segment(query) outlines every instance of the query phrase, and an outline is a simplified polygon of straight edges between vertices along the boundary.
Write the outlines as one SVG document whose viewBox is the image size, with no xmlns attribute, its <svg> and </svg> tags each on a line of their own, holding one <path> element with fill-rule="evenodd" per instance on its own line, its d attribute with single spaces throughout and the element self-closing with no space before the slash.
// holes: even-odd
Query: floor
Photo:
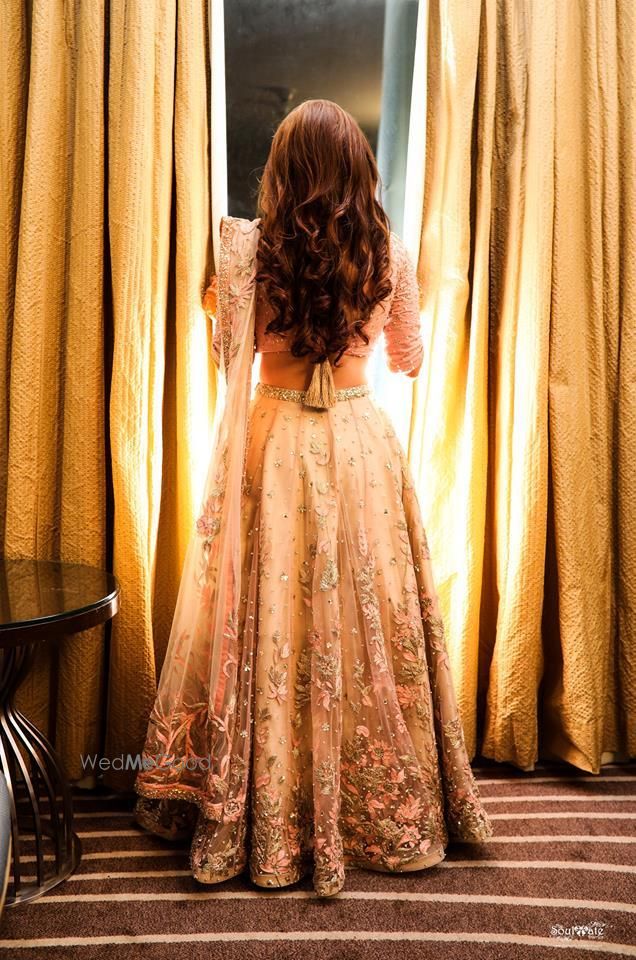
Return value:
<svg viewBox="0 0 636 960">
<path fill-rule="evenodd" d="M 486 844 L 451 844 L 443 863 L 415 874 L 389 875 L 349 869 L 344 890 L 336 898 L 320 899 L 314 895 L 309 880 L 276 893 L 257 889 L 244 876 L 209 888 L 197 883 L 189 874 L 187 846 L 158 839 L 137 827 L 131 816 L 133 796 L 76 792 L 74 807 L 83 850 L 82 862 L 73 876 L 39 900 L 5 910 L 0 922 L 0 959 L 5 960 L 180 960 L 270 960 L 328 960 L 426 960 L 433 957 L 455 960 L 597 957 L 636 955 L 636 764 L 604 767 L 600 776 L 586 775 L 564 765 L 541 764 L 533 773 L 523 773 L 507 765 L 480 761 L 473 766 L 495 827 L 495 835 Z"/>
</svg>

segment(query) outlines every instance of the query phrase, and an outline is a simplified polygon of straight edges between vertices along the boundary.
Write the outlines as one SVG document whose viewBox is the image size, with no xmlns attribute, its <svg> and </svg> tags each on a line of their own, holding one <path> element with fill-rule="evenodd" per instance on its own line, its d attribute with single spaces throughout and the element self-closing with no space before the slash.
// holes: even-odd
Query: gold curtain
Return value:
<svg viewBox="0 0 636 960">
<path fill-rule="evenodd" d="M 531 770 L 539 757 L 559 758 L 596 774 L 602 763 L 636 753 L 635 635 L 636 527 L 634 508 L 636 325 L 634 321 L 634 183 L 636 23 L 633 6 L 594 0 L 544 6 L 529 0 L 430 0 L 428 13 L 425 195 L 418 270 L 423 292 L 423 321 L 428 337 L 428 363 L 415 387 L 408 453 L 418 479 L 470 751 Z"/>
<path fill-rule="evenodd" d="M 183 560 L 207 458 L 216 384 L 210 346 L 211 326 L 200 306 L 201 293 L 213 268 L 209 212 L 209 69 L 207 0 L 101 1 L 79 4 L 61 0 L 35 0 L 3 6 L 0 38 L 5 104 L 0 120 L 5 159 L 0 208 L 6 241 L 0 252 L 2 295 L 0 457 L 1 553 L 82 562 L 113 569 L 121 584 L 121 609 L 112 623 L 109 657 L 105 657 L 105 627 L 96 628 L 62 642 L 58 693 L 57 746 L 72 780 L 85 777 L 80 755 L 102 754 L 114 762 L 104 779 L 112 786 L 130 786 L 135 771 L 119 771 L 124 755 L 137 753 L 143 740 L 170 626 Z M 17 705 L 46 732 L 50 665 L 48 651 L 39 651 L 35 669 L 18 691 Z"/>
<path fill-rule="evenodd" d="M 2 551 L 6 556 L 69 560 L 103 566 L 106 558 L 105 402 L 103 367 L 104 338 L 103 283 L 104 239 L 104 122 L 101 80 L 104 70 L 104 11 L 102 2 L 81 6 L 76 18 L 69 4 L 37 2 L 30 4 L 4 4 L 0 32 L 3 107 L 1 139 L 7 164 L 0 199 L 4 242 L 0 251 L 0 273 L 2 286 L 1 475 Z M 99 740 L 99 700 L 103 659 L 102 631 L 93 630 L 75 636 L 61 646 L 57 742 L 75 777 L 82 776 L 78 754 L 96 752 Z M 47 730 L 50 650 L 38 648 L 33 669 L 19 691 L 16 704 L 42 729 Z"/>
</svg>

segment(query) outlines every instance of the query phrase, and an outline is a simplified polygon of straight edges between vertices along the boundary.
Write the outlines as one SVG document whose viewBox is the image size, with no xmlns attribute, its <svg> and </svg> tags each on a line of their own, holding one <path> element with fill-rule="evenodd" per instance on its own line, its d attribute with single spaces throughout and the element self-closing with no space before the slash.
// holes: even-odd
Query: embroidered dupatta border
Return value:
<svg viewBox="0 0 636 960">
<path fill-rule="evenodd" d="M 224 364 L 223 369 L 227 379 L 232 334 L 231 329 L 231 318 L 229 309 L 228 280 L 231 241 L 236 218 L 223 216 L 221 220 L 221 234 L 219 258 L 218 305 L 218 321 L 221 327 L 222 347 Z"/>
</svg>

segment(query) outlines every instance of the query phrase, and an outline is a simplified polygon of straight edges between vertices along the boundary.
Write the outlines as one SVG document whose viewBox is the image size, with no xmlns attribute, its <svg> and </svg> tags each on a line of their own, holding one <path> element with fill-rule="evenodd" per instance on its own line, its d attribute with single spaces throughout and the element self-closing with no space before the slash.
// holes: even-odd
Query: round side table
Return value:
<svg viewBox="0 0 636 960">
<path fill-rule="evenodd" d="M 0 761 L 8 786 L 11 818 L 12 880 L 7 891 L 6 906 L 32 900 L 64 880 L 76 869 L 81 857 L 81 842 L 74 831 L 71 788 L 62 763 L 54 748 L 57 699 L 58 642 L 61 637 L 82 631 L 109 620 L 118 611 L 120 587 L 114 575 L 89 565 L 27 559 L 0 558 Z M 43 643 L 54 643 L 49 710 L 49 740 L 14 704 L 14 693 L 31 668 L 36 647 Z M 29 840 L 35 854 L 27 859 L 35 864 L 35 882 L 25 883 L 21 843 Z"/>
</svg>

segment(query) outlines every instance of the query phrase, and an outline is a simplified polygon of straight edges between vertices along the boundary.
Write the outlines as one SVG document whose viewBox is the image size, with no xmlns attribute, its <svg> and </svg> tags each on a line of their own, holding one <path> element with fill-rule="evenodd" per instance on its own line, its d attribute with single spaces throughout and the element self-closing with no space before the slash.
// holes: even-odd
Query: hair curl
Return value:
<svg viewBox="0 0 636 960">
<path fill-rule="evenodd" d="M 379 175 L 371 147 L 355 119 L 335 102 L 312 98 L 301 103 L 286 116 L 276 130 L 258 192 L 259 237 L 256 278 L 276 316 L 267 324 L 267 332 L 293 332 L 291 352 L 296 357 L 309 356 L 316 363 L 329 357 L 336 366 L 355 334 L 368 344 L 369 339 L 363 328 L 376 304 L 390 294 L 389 220 L 376 196 Z"/>
</svg>

